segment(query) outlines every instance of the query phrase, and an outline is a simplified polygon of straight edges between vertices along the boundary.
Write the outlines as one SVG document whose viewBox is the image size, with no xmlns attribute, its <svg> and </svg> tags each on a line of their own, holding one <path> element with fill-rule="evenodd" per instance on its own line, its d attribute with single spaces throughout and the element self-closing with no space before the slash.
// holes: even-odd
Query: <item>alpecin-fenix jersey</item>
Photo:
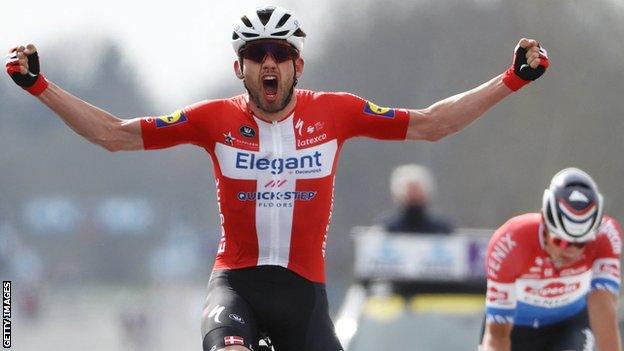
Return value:
<svg viewBox="0 0 624 351">
<path fill-rule="evenodd" d="M 325 282 L 324 262 L 327 236 L 333 203 L 333 189 L 339 153 L 344 142 L 350 138 L 360 136 L 391 140 L 402 140 L 406 137 L 409 115 L 408 110 L 384 108 L 349 93 L 326 93 L 296 89 L 297 102 L 293 110 L 284 120 L 271 122 L 260 119 L 252 114 L 245 95 L 225 99 L 202 101 L 167 116 L 141 118 L 142 137 L 145 149 L 158 149 L 188 143 L 203 147 L 212 159 L 221 226 L 221 237 L 213 269 L 232 269 L 264 265 L 276 265 L 285 267 L 314 282 Z"/>
<path fill-rule="evenodd" d="M 580 260 L 567 267 L 557 267 L 544 249 L 543 224 L 541 214 L 531 213 L 512 218 L 496 231 L 490 241 L 487 252 L 486 265 L 487 276 L 486 319 L 489 323 L 510 323 L 537 328 L 560 322 L 577 314 L 587 307 L 586 298 L 588 293 L 596 289 L 606 290 L 618 295 L 620 279 L 621 227 L 615 219 L 604 216 L 596 240 L 587 243 Z"/>
</svg>

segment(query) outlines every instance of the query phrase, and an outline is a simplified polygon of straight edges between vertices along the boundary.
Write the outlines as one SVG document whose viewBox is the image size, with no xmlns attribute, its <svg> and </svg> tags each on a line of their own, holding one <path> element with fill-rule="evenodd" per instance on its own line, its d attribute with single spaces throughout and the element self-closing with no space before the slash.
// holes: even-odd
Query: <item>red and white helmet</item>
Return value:
<svg viewBox="0 0 624 351">
<path fill-rule="evenodd" d="M 289 43 L 300 53 L 301 53 L 306 35 L 301 28 L 299 21 L 291 11 L 278 6 L 266 6 L 256 8 L 255 10 L 241 17 L 234 25 L 234 29 L 232 39 L 233 48 L 237 55 L 239 51 L 247 42 L 266 39 L 285 40 Z"/>
<path fill-rule="evenodd" d="M 585 172 L 577 168 L 566 168 L 555 175 L 552 179 L 549 187 L 544 191 L 542 209 L 543 218 L 550 235 L 569 242 L 585 242 L 594 240 L 603 215 L 603 199 L 594 180 Z"/>
</svg>

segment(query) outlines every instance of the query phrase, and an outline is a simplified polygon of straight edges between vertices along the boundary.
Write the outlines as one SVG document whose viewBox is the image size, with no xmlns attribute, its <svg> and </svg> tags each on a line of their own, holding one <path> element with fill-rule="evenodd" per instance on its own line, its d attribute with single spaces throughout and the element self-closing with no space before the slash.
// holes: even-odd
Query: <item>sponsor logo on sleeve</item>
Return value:
<svg viewBox="0 0 624 351">
<path fill-rule="evenodd" d="M 485 299 L 487 307 L 507 309 L 515 308 L 516 304 L 516 300 L 515 291 L 516 287 L 515 283 L 499 283 L 489 280 L 488 279 L 486 294 Z"/>
<path fill-rule="evenodd" d="M 504 291 L 500 291 L 494 287 L 490 287 L 487 291 L 486 296 L 487 301 L 492 302 L 505 302 L 509 299 L 509 295 L 508 292 Z"/>
<path fill-rule="evenodd" d="M 381 107 L 369 101 L 367 101 L 364 108 L 364 113 L 376 116 L 388 118 L 394 118 L 395 116 L 395 109 L 394 109 L 387 107 Z"/>
<path fill-rule="evenodd" d="M 599 264 L 599 268 L 598 270 L 599 274 L 603 274 L 610 275 L 615 277 L 619 277 L 620 275 L 620 268 L 618 264 L 616 263 L 601 263 Z"/>
<path fill-rule="evenodd" d="M 168 127 L 184 123 L 188 121 L 186 114 L 179 110 L 169 115 L 161 116 L 156 118 L 156 127 L 159 128 Z"/>
</svg>

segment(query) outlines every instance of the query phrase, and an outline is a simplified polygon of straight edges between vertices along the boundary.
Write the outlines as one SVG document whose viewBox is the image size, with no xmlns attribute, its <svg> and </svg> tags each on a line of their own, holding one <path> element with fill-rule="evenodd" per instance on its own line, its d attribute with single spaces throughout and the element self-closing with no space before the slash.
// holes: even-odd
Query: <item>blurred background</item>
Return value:
<svg viewBox="0 0 624 351">
<path fill-rule="evenodd" d="M 605 196 L 607 212 L 622 220 L 624 194 L 622 190 L 624 111 L 624 2 L 618 0 L 586 1 L 495 0 L 333 1 L 281 1 L 274 3 L 296 11 L 308 35 L 303 55 L 307 63 L 299 87 L 316 90 L 353 92 L 382 106 L 423 108 L 443 98 L 467 90 L 504 71 L 510 63 L 514 46 L 521 37 L 537 38 L 549 52 L 551 67 L 542 79 L 510 97 L 461 133 L 437 142 L 396 143 L 357 139 L 344 146 L 336 182 L 335 203 L 327 255 L 328 292 L 333 313 L 337 310 L 353 277 L 352 227 L 373 224 L 374 219 L 393 205 L 387 181 L 395 165 L 418 162 L 430 168 L 439 184 L 434 209 L 462 228 L 495 228 L 513 215 L 539 210 L 542 192 L 552 175 L 564 167 L 578 166 L 593 175 Z M 13 280 L 15 310 L 13 344 L 16 350 L 38 350 L 42 344 L 72 350 L 201 350 L 199 324 L 202 302 L 220 234 L 212 166 L 204 150 L 187 145 L 162 151 L 111 154 L 79 138 L 48 110 L 4 76 L 0 77 L 0 211 L 0 277 Z M 17 44 L 35 43 L 40 51 L 43 71 L 49 79 L 76 95 L 123 118 L 166 114 L 201 99 L 227 97 L 244 91 L 232 71 L 231 23 L 247 9 L 261 3 L 254 1 L 98 2 L 60 0 L 28 5 L 12 1 L 4 4 L 0 22 L 0 48 L 7 50 Z"/>
</svg>

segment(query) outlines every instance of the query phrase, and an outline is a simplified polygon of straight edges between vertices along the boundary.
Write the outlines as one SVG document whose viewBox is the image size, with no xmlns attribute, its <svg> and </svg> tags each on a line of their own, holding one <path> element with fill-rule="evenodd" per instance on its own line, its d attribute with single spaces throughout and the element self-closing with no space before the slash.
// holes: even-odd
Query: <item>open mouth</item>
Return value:
<svg viewBox="0 0 624 351">
<path fill-rule="evenodd" d="M 278 81 L 277 76 L 271 75 L 267 75 L 262 78 L 263 87 L 266 94 L 268 98 L 273 98 L 277 95 L 278 85 Z"/>
</svg>

